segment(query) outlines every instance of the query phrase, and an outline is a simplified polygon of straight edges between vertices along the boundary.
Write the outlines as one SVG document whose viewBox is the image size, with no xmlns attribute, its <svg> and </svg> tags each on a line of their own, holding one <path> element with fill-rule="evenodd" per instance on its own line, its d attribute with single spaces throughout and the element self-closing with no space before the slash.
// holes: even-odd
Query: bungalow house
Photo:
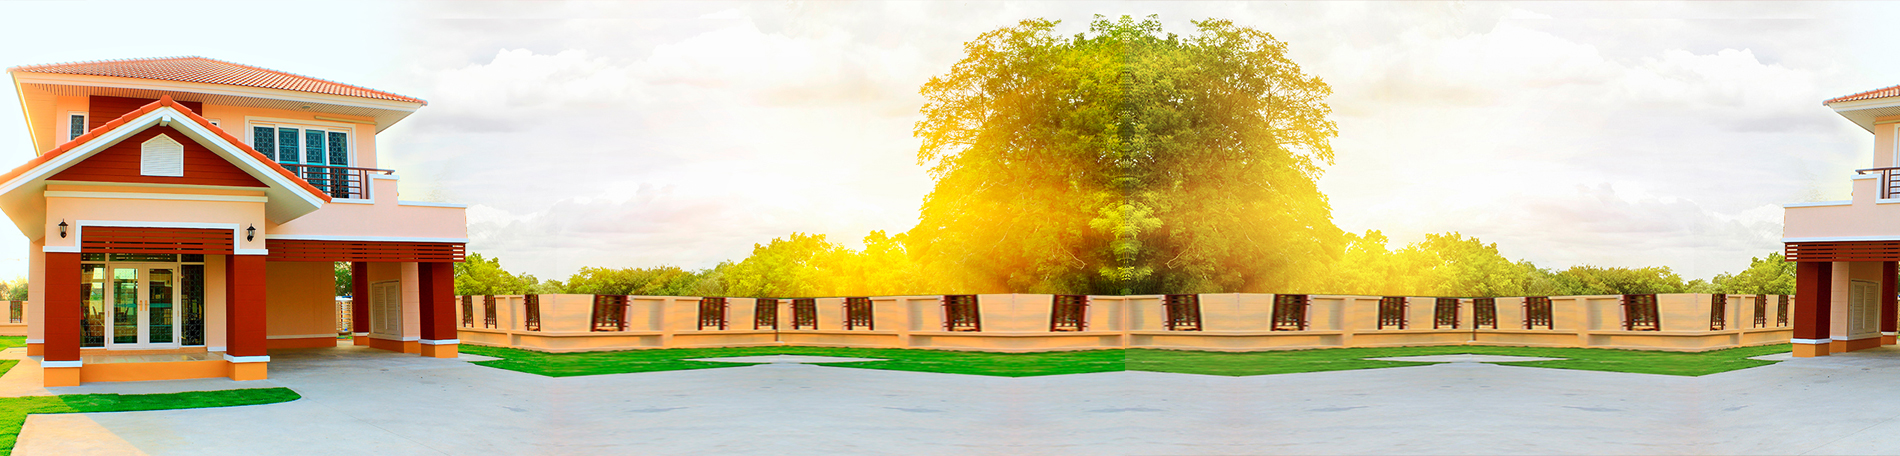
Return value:
<svg viewBox="0 0 1900 456">
<path fill-rule="evenodd" d="M 1854 170 L 1850 200 L 1784 204 L 1784 241 L 1787 260 L 1797 263 L 1793 342 L 1796 357 L 1813 357 L 1896 344 L 1896 279 L 1900 274 L 1895 262 L 1900 259 L 1900 142 L 1900 85 L 1831 99 L 1822 104 L 1874 135 L 1874 150 L 1868 167 Z"/>
<path fill-rule="evenodd" d="M 427 104 L 423 100 L 347 84 L 206 58 L 180 57 L 19 66 L 8 69 L 19 97 L 35 157 L 0 176 L 0 207 L 30 242 L 27 354 L 40 357 L 46 386 L 69 386 L 87 382 L 223 377 L 239 380 L 266 379 L 271 349 L 336 346 L 335 262 L 348 262 L 353 272 L 355 342 L 378 348 L 433 357 L 455 357 L 458 341 L 454 324 L 452 263 L 462 260 L 467 234 L 464 205 L 399 200 L 396 174 L 378 160 L 376 135 Z"/>
</svg>

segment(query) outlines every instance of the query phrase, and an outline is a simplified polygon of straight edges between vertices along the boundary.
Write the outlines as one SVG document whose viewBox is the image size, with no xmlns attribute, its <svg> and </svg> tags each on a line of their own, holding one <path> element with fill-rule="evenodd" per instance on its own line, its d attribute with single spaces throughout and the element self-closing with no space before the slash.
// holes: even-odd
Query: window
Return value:
<svg viewBox="0 0 1900 456">
<path fill-rule="evenodd" d="M 778 299 L 766 298 L 755 299 L 754 320 L 754 330 L 767 329 L 778 330 Z"/>
<path fill-rule="evenodd" d="M 370 292 L 370 309 L 371 335 L 385 338 L 400 340 L 402 327 L 402 294 L 400 288 L 400 282 L 393 281 L 372 284 Z"/>
<path fill-rule="evenodd" d="M 68 141 L 73 140 L 83 135 L 89 130 L 87 114 L 78 112 L 69 113 L 68 134 Z"/>
<path fill-rule="evenodd" d="M 1624 330 L 1631 331 L 1660 331 L 1659 317 L 1656 300 L 1656 296 L 1652 294 L 1642 295 L 1623 295 L 1624 321 Z"/>
<path fill-rule="evenodd" d="M 105 337 L 105 276 L 107 268 L 102 264 L 82 264 L 82 291 L 83 295 L 82 322 L 82 347 L 104 347 Z"/>
<path fill-rule="evenodd" d="M 540 310 L 538 295 L 524 295 L 524 328 L 528 331 L 541 331 Z"/>
<path fill-rule="evenodd" d="M 160 134 L 146 141 L 141 144 L 141 176 L 183 177 L 183 145 L 177 141 L 164 134 Z"/>
<path fill-rule="evenodd" d="M 328 167 L 348 167 L 352 161 L 349 140 L 352 130 L 346 127 L 335 127 L 267 122 L 252 122 L 252 146 L 260 153 L 278 162 L 316 187 L 335 197 L 351 197 L 351 174 Z"/>
<path fill-rule="evenodd" d="M 815 299 L 809 298 L 801 298 L 799 299 L 794 299 L 792 304 L 793 316 L 793 329 L 819 329 L 817 320 Z"/>
<path fill-rule="evenodd" d="M 1487 326 L 1491 329 L 1497 329 L 1496 304 L 1495 298 L 1473 298 L 1474 314 L 1474 329 Z"/>
<path fill-rule="evenodd" d="M 1379 300 L 1377 329 L 1385 329 L 1390 327 L 1402 330 L 1406 328 L 1406 309 L 1407 305 L 1405 297 L 1384 297 Z"/>
<path fill-rule="evenodd" d="M 1719 331 L 1725 329 L 1726 323 L 1726 311 L 1727 295 L 1721 294 L 1711 294 L 1710 319 L 1710 331 Z"/>
<path fill-rule="evenodd" d="M 596 295 L 594 301 L 591 325 L 591 331 L 597 332 L 616 331 L 626 331 L 628 327 L 626 316 L 628 306 L 627 301 L 627 296 L 621 295 Z"/>
<path fill-rule="evenodd" d="M 1308 324 L 1307 319 L 1309 303 L 1309 297 L 1305 295 L 1275 294 L 1273 303 L 1271 331 L 1302 331 L 1307 329 Z"/>
<path fill-rule="evenodd" d="M 1200 309 L 1197 294 L 1177 294 L 1175 295 L 1166 295 L 1163 302 L 1164 318 L 1164 329 L 1171 331 L 1200 331 L 1202 322 Z"/>
<path fill-rule="evenodd" d="M 1458 316 L 1461 300 L 1454 298 L 1436 298 L 1435 302 L 1434 323 L 1434 329 L 1448 327 L 1451 329 L 1458 329 L 1459 325 Z"/>
<path fill-rule="evenodd" d="M 1084 331 L 1087 327 L 1087 297 L 1082 295 L 1054 295 L 1052 301 L 1050 332 L 1067 332 Z"/>
<path fill-rule="evenodd" d="M 844 309 L 844 329 L 851 330 L 861 328 L 869 330 L 875 330 L 873 305 L 870 299 L 866 297 L 845 298 Z"/>
<path fill-rule="evenodd" d="M 183 309 L 182 346 L 205 346 L 204 330 L 205 312 L 205 295 L 204 264 L 183 264 L 181 268 L 180 290 Z"/>
<path fill-rule="evenodd" d="M 981 322 L 978 297 L 974 295 L 947 295 L 942 297 L 942 306 L 944 314 L 944 331 L 960 332 L 981 332 Z"/>
<path fill-rule="evenodd" d="M 719 330 L 727 330 L 727 303 L 724 297 L 702 297 L 699 302 L 698 317 L 698 330 L 704 330 L 709 327 Z"/>
<path fill-rule="evenodd" d="M 496 304 L 496 296 L 484 296 L 484 328 L 499 328 L 498 322 Z"/>
<path fill-rule="evenodd" d="M 1524 329 L 1535 329 L 1540 326 L 1544 329 L 1553 329 L 1552 309 L 1550 297 L 1526 297 L 1524 303 Z"/>
</svg>

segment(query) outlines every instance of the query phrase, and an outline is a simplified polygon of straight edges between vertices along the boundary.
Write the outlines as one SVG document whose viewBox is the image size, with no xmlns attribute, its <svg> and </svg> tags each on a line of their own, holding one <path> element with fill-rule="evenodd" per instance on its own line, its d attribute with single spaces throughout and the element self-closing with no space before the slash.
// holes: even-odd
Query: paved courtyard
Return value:
<svg viewBox="0 0 1900 456">
<path fill-rule="evenodd" d="M 54 389 L 50 393 L 133 392 L 288 386 L 305 397 L 291 403 L 215 409 L 31 416 L 14 454 L 378 454 L 387 455 L 602 454 L 1475 454 L 1564 453 L 1577 454 L 1890 454 L 1900 449 L 1900 349 L 1888 348 L 1693 378 L 1500 366 L 1466 362 L 1416 367 L 1234 378 L 1139 372 L 1008 378 L 837 368 L 787 363 L 721 369 L 553 378 L 354 347 L 273 352 L 272 380 L 240 383 L 223 380 L 100 384 Z M 25 363 L 0 380 L 0 393 L 33 394 L 20 380 L 34 375 Z"/>
</svg>

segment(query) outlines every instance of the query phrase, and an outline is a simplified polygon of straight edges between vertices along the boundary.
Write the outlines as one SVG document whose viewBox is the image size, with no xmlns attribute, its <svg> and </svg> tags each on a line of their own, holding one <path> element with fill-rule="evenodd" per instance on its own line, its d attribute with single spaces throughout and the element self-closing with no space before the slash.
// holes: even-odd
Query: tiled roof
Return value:
<svg viewBox="0 0 1900 456">
<path fill-rule="evenodd" d="M 180 57 L 113 60 L 21 66 L 10 68 L 9 72 L 64 74 L 120 77 L 265 88 L 427 104 L 424 100 L 383 91 L 273 70 L 194 56 Z"/>
<path fill-rule="evenodd" d="M 206 129 L 217 134 L 223 139 L 267 166 L 273 171 L 288 178 L 304 191 L 318 196 L 326 203 L 331 201 L 331 197 L 295 174 L 221 129 L 210 124 L 210 122 L 167 96 L 162 96 L 160 100 L 153 102 L 93 129 L 82 135 L 51 150 L 4 174 L 0 174 L 0 184 L 10 182 L 35 168 L 103 135 L 122 126 L 132 120 L 163 107 L 171 107 Z"/>
<path fill-rule="evenodd" d="M 1900 96 L 1900 86 L 1892 86 L 1831 99 L 1823 102 L 1823 105 L 1831 104 L 1841 102 L 1856 101 Z"/>
</svg>

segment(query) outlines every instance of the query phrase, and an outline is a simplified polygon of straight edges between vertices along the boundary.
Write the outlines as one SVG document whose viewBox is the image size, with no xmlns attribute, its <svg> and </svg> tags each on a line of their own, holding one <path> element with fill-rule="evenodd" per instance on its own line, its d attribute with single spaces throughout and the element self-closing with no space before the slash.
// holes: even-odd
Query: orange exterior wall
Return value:
<svg viewBox="0 0 1900 456">
<path fill-rule="evenodd" d="M 266 262 L 266 295 L 267 345 L 271 348 L 298 348 L 335 345 L 336 335 L 335 323 L 334 276 L 331 263 L 313 262 Z"/>
</svg>

